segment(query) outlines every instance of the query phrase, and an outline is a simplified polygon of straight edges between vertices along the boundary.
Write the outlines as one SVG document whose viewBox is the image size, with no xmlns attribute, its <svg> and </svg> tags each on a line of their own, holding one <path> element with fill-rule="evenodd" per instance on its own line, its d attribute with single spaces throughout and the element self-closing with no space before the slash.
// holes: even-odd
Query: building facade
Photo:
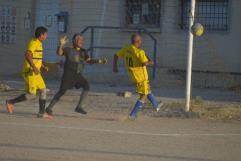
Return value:
<svg viewBox="0 0 241 161">
<path fill-rule="evenodd" d="M 95 46 L 118 47 L 129 43 L 129 38 L 133 28 L 144 28 L 149 31 L 153 37 L 157 40 L 157 50 L 156 54 L 158 70 L 162 68 L 185 70 L 186 66 L 187 50 L 187 29 L 190 3 L 189 0 L 0 0 L 0 21 L 1 25 L 0 42 L 0 69 L 1 75 L 11 75 L 19 72 L 21 67 L 24 52 L 28 41 L 33 34 L 34 28 L 39 25 L 46 26 L 49 30 L 49 39 L 44 43 L 45 53 L 45 61 L 52 62 L 56 62 L 60 59 L 55 55 L 55 50 L 58 43 L 58 38 L 63 35 L 71 37 L 74 33 L 83 31 L 88 26 L 103 26 L 122 27 L 126 29 L 94 29 L 93 43 Z M 197 71 L 214 72 L 241 73 L 241 65 L 240 61 L 241 57 L 241 21 L 240 17 L 241 13 L 241 0 L 198 0 L 197 5 L 197 16 L 196 20 L 205 26 L 205 34 L 203 37 L 195 38 L 193 65 L 193 69 Z M 151 57 L 153 57 L 153 41 L 147 34 L 143 33 L 144 41 L 144 48 Z M 103 56 L 111 58 L 116 49 L 95 49 L 92 56 L 99 57 Z M 86 41 L 86 48 L 89 48 L 91 44 L 91 30 L 87 30 L 84 34 Z"/>
</svg>

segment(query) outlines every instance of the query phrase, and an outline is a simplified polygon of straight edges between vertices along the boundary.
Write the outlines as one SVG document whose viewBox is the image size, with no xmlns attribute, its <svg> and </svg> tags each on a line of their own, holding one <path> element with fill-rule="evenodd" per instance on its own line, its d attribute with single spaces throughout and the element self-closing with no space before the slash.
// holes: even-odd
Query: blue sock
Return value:
<svg viewBox="0 0 241 161">
<path fill-rule="evenodd" d="M 143 102 L 140 100 L 138 100 L 135 105 L 133 109 L 130 114 L 131 117 L 136 117 L 136 116 L 138 112 L 142 107 L 143 106 Z"/>
<path fill-rule="evenodd" d="M 154 108 L 157 108 L 158 106 L 158 102 L 155 97 L 152 93 L 149 93 L 147 96 L 148 99 L 151 103 Z"/>
</svg>

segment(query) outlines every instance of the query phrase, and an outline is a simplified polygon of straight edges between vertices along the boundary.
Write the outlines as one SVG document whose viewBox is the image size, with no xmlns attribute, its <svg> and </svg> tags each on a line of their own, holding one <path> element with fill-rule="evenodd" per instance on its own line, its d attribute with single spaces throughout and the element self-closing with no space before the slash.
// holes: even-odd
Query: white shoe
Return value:
<svg viewBox="0 0 241 161">
<path fill-rule="evenodd" d="M 128 115 L 128 120 L 132 121 L 136 120 L 137 117 L 136 116 L 132 116 Z"/>
<path fill-rule="evenodd" d="M 156 112 L 159 112 L 161 108 L 164 104 L 165 103 L 160 102 L 157 107 L 156 110 Z"/>
</svg>

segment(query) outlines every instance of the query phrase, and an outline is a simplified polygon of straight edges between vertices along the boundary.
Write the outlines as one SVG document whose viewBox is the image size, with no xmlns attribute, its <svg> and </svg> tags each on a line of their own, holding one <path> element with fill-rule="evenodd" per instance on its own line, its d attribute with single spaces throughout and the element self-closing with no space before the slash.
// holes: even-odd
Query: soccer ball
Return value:
<svg viewBox="0 0 241 161">
<path fill-rule="evenodd" d="M 195 23 L 192 27 L 192 34 L 195 36 L 199 37 L 203 35 L 204 33 L 204 29 L 203 25 L 199 23 Z"/>
</svg>

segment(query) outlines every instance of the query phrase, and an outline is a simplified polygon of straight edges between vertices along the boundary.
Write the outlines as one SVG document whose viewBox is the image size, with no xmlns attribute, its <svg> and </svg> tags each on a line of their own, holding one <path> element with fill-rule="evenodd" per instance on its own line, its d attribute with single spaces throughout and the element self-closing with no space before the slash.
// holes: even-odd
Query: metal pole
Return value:
<svg viewBox="0 0 241 161">
<path fill-rule="evenodd" d="M 91 36 L 90 49 L 90 54 L 91 58 L 93 58 L 94 46 L 94 28 L 91 28 Z"/>
<path fill-rule="evenodd" d="M 152 74 L 153 81 L 155 79 L 156 75 L 157 61 L 157 54 L 156 56 L 157 52 L 157 42 L 158 41 L 154 40 L 154 50 L 153 48 L 154 52 L 153 54 L 155 55 L 153 55 L 154 63 Z"/>
<path fill-rule="evenodd" d="M 192 73 L 192 64 L 193 48 L 193 39 L 194 37 L 192 33 L 191 28 L 192 27 L 194 23 L 195 13 L 195 8 L 196 0 L 191 0 L 190 15 L 189 21 L 188 42 L 188 50 L 187 67 L 186 84 L 186 103 L 185 110 L 188 112 L 190 109 L 191 90 Z"/>
</svg>

